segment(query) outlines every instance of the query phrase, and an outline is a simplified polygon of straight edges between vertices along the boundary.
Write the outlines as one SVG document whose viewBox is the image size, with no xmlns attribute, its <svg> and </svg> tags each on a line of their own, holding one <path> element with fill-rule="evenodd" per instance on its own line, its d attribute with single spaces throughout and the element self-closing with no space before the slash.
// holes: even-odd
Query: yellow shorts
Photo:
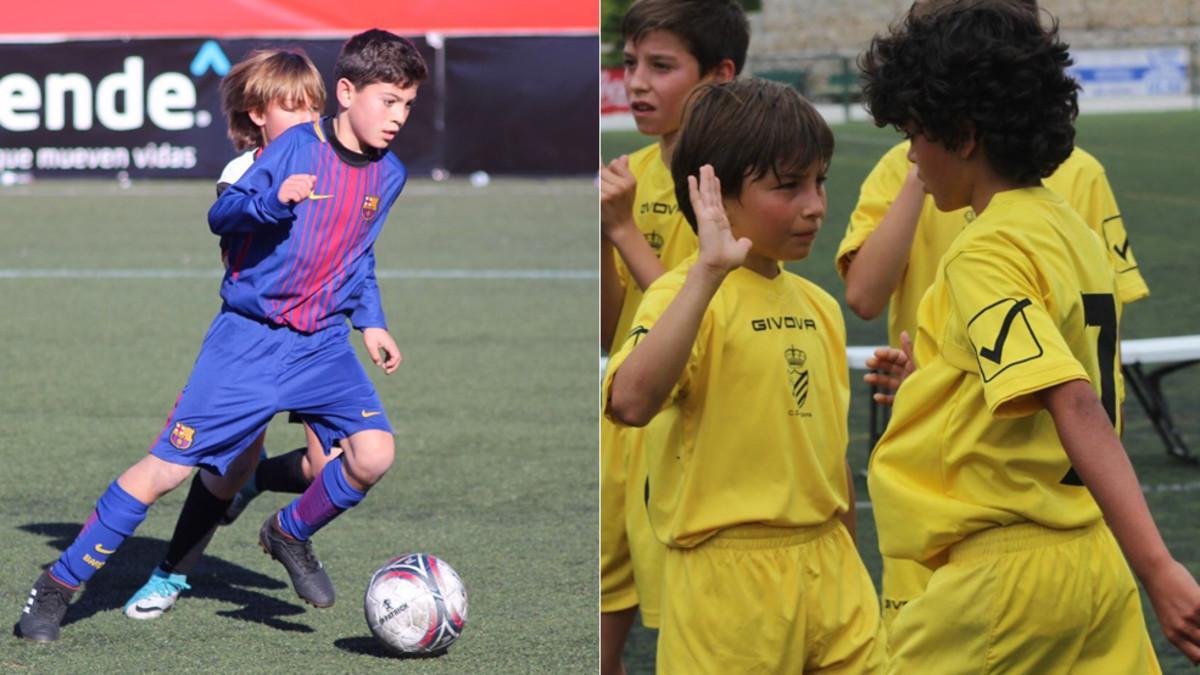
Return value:
<svg viewBox="0 0 1200 675">
<path fill-rule="evenodd" d="M 934 571 L 923 594 L 903 606 L 890 627 L 888 674 L 935 673 L 942 675 L 996 673 L 1136 675 L 1161 673 L 1143 617 L 1138 589 L 1123 556 L 1107 527 L 1101 521 L 1085 528 L 1055 530 L 1028 523 L 985 530 L 968 537 L 949 550 L 949 562 Z"/>
<path fill-rule="evenodd" d="M 601 424 L 601 612 L 614 612 L 638 606 L 644 626 L 655 628 L 659 626 L 659 604 L 662 567 L 666 546 L 657 540 L 651 529 L 645 503 L 645 489 L 647 470 L 642 442 L 647 430 L 619 427 L 604 419 Z"/>
<path fill-rule="evenodd" d="M 638 602 L 625 527 L 625 456 L 623 444 L 619 444 L 620 429 L 607 419 L 602 418 L 600 426 L 600 497 L 601 503 L 600 524 L 600 578 L 601 612 L 615 612 L 636 606 Z"/>
<path fill-rule="evenodd" d="M 728 529 L 692 549 L 667 549 L 663 578 L 662 619 L 657 651 L 657 672 L 664 675 L 821 672 L 860 675 L 881 672 L 886 649 L 874 586 L 844 526 L 836 519 L 817 527 L 797 529 L 745 526 Z"/>
<path fill-rule="evenodd" d="M 885 629 L 890 631 L 892 623 L 902 607 L 921 595 L 924 591 L 932 572 L 928 567 L 914 561 L 883 556 L 882 561 L 881 601 L 882 609 L 882 619 Z"/>
</svg>

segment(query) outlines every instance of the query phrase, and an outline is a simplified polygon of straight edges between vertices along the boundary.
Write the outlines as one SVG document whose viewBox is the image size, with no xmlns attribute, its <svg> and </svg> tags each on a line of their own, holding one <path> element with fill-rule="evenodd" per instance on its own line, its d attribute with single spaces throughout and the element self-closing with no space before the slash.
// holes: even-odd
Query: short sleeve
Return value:
<svg viewBox="0 0 1200 675">
<path fill-rule="evenodd" d="M 953 316 L 958 318 L 947 330 L 964 335 L 973 352 L 987 405 L 994 416 L 1007 417 L 1027 415 L 1042 408 L 1033 393 L 1075 379 L 1089 380 L 1086 371 L 1070 350 L 1037 282 L 1038 276 L 1032 260 L 1009 252 L 1012 246 L 995 246 L 986 250 L 973 248 L 957 254 L 946 264 L 946 283 L 950 291 Z"/>
<path fill-rule="evenodd" d="M 881 158 L 864 181 L 860 189 L 860 194 L 846 231 L 835 256 L 835 263 L 839 276 L 844 279 L 854 256 L 878 226 L 902 188 L 908 168 L 906 156 L 908 143 L 900 143 Z"/>
<path fill-rule="evenodd" d="M 614 375 L 643 338 L 652 330 L 655 324 L 678 294 L 681 287 L 682 275 L 669 274 L 659 278 L 647 290 L 636 311 L 632 325 L 621 347 L 609 360 L 603 383 L 602 397 L 607 417 L 612 382 Z M 668 407 L 680 398 L 688 395 L 690 383 L 694 380 L 711 338 L 713 321 L 712 304 L 706 310 L 683 372 L 664 401 L 663 408 Z"/>
<path fill-rule="evenodd" d="M 1128 304 L 1149 295 L 1149 289 L 1141 274 L 1113 192 L 1104 172 L 1100 171 L 1069 200 L 1072 206 L 1084 219 L 1090 228 L 1097 232 L 1103 240 L 1109 261 L 1117 278 L 1119 300 L 1123 304 Z"/>
</svg>

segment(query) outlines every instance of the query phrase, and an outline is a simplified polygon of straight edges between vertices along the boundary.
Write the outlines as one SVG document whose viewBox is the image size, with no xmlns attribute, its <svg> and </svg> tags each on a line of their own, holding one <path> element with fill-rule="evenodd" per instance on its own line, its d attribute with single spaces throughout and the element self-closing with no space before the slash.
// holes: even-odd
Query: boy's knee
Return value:
<svg viewBox="0 0 1200 675">
<path fill-rule="evenodd" d="M 143 504 L 152 504 L 160 497 L 181 485 L 191 474 L 194 467 L 166 461 L 152 454 L 148 454 L 120 475 L 118 482 L 121 488 Z"/>
<path fill-rule="evenodd" d="M 395 453 L 394 438 L 391 433 L 380 431 L 359 432 L 351 437 L 348 449 L 344 456 L 343 463 L 349 478 L 363 487 L 369 487 L 378 482 L 392 465 Z"/>
</svg>

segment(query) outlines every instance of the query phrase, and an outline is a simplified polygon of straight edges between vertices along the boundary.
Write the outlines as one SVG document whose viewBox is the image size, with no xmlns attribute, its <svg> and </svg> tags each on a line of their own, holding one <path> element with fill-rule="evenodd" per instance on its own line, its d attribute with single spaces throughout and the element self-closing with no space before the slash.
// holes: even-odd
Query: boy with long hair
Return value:
<svg viewBox="0 0 1200 675">
<path fill-rule="evenodd" d="M 909 155 L 939 210 L 971 207 L 977 216 L 942 256 L 932 285 L 918 308 L 915 364 L 900 350 L 881 350 L 873 363 L 884 371 L 875 379 L 891 389 L 903 375 L 890 425 L 873 454 L 868 475 L 882 554 L 919 563 L 932 571 L 924 593 L 901 608 L 892 623 L 888 672 L 1156 673 L 1160 671 L 1147 633 L 1131 566 L 1145 587 L 1169 639 L 1195 662 L 1200 660 L 1200 587 L 1164 546 L 1118 436 L 1118 285 L 1103 243 L 1066 202 L 1041 183 L 1072 153 L 1078 84 L 1064 72 L 1070 61 L 1066 45 L 1025 4 L 1011 0 L 933 0 L 915 5 L 900 24 L 873 40 L 862 60 L 867 105 L 877 125 L 893 124 L 911 140 Z"/>
<path fill-rule="evenodd" d="M 969 206 L 951 211 L 940 211 L 918 177 L 916 166 L 908 158 L 910 142 L 905 139 L 887 151 L 864 180 L 857 203 L 836 254 L 836 269 L 845 282 L 846 306 L 863 319 L 872 320 L 886 308 L 888 346 L 903 348 L 902 334 L 916 336 L 917 309 L 922 296 L 933 282 L 939 260 L 957 236 L 977 217 Z M 1103 165 L 1078 145 L 1043 183 L 1065 200 L 1104 241 L 1108 259 L 1118 277 L 1118 299 L 1124 306 L 1149 295 Z M 884 620 L 887 625 L 903 605 L 919 595 L 930 577 L 928 569 L 918 564 L 884 557 L 881 587 Z M 1118 380 L 1118 406 L 1124 399 L 1123 380 Z M 1032 11 L 1037 11 L 1036 0 L 1021 0 Z"/>
</svg>

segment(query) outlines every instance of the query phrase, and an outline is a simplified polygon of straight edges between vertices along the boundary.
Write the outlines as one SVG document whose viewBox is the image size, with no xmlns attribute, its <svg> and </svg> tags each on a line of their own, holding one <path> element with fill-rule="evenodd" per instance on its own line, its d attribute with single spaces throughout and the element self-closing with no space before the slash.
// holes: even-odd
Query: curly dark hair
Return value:
<svg viewBox="0 0 1200 675">
<path fill-rule="evenodd" d="M 921 134 L 951 150 L 958 149 L 973 131 L 993 170 L 1005 178 L 1028 185 L 1048 176 L 1070 155 L 1074 144 L 1078 83 L 1064 72 L 1071 63 L 1067 45 L 1059 40 L 1057 19 L 1044 28 L 1035 4 L 1018 0 L 928 0 L 914 4 L 902 22 L 892 26 L 887 35 L 877 35 L 859 60 L 867 108 L 879 127 L 890 124 L 908 134 Z"/>
<path fill-rule="evenodd" d="M 740 198 L 745 178 L 760 180 L 771 172 L 777 177 L 789 174 L 802 174 L 815 166 L 822 174 L 828 170 L 834 149 L 834 139 L 831 129 L 815 108 L 794 89 L 781 83 L 750 77 L 724 83 L 711 83 L 698 88 L 693 94 L 672 156 L 670 168 L 675 186 L 675 195 L 681 211 L 694 232 L 697 226 L 688 191 L 687 176 L 698 176 L 701 165 L 711 164 L 720 183 L 723 197 Z"/>
</svg>

